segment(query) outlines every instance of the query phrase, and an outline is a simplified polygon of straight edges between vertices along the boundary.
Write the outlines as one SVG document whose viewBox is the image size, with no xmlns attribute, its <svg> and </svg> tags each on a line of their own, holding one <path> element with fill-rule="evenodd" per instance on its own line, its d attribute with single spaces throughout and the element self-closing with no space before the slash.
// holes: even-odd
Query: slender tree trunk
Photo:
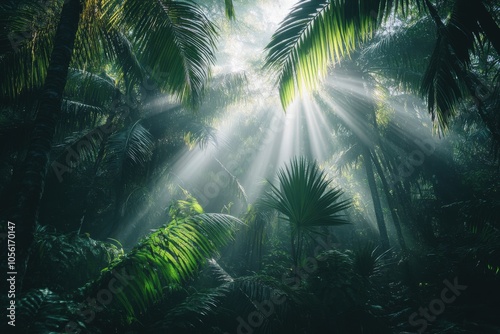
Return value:
<svg viewBox="0 0 500 334">
<path fill-rule="evenodd" d="M 16 224 L 17 265 L 18 277 L 17 283 L 19 288 L 22 289 L 22 281 L 26 268 L 30 246 L 32 242 L 37 221 L 40 200 L 43 193 L 45 177 L 47 172 L 49 157 L 56 126 L 61 110 L 62 97 L 67 78 L 68 70 L 72 55 L 82 7 L 80 0 L 66 0 L 62 8 L 60 19 L 54 40 L 54 48 L 52 52 L 47 74 L 39 103 L 38 111 L 34 122 L 34 126 L 23 168 L 23 178 L 16 196 L 16 208 L 11 220 Z"/>
<path fill-rule="evenodd" d="M 390 194 L 390 189 L 381 166 L 375 155 L 373 155 L 372 160 L 376 168 L 378 174 L 382 182 L 383 187 L 390 209 L 392 218 L 396 231 L 398 238 L 399 243 L 403 252 L 403 253 L 407 253 L 407 249 L 405 241 L 402 232 L 401 226 L 394 199 L 391 193 Z"/>
<path fill-rule="evenodd" d="M 375 180 L 372 164 L 370 150 L 366 145 L 363 145 L 363 156 L 366 173 L 369 186 L 374 207 L 375 214 L 380 236 L 380 242 L 382 250 L 386 250 L 390 248 L 390 245 L 386 227 L 381 204 Z"/>
</svg>

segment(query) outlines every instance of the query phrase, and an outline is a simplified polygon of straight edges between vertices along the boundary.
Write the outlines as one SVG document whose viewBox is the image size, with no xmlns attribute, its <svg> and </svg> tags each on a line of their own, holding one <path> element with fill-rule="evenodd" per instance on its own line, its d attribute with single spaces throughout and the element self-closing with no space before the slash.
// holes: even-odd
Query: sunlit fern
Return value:
<svg viewBox="0 0 500 334">
<path fill-rule="evenodd" d="M 194 199 L 180 203 L 184 208 L 176 211 L 174 218 L 164 227 L 160 228 L 142 241 L 121 259 L 103 270 L 100 277 L 83 288 L 82 293 L 85 297 L 94 296 L 102 289 L 106 289 L 115 272 L 125 273 L 132 278 L 123 286 L 123 290 L 117 293 L 108 307 L 109 311 L 120 313 L 120 321 L 124 324 L 136 318 L 167 295 L 169 288 L 183 284 L 196 273 L 204 263 L 232 238 L 232 231 L 235 225 L 242 222 L 238 219 L 229 215 L 209 213 L 200 213 L 192 215 L 184 214 L 200 212 L 201 208 Z M 188 210 L 185 206 L 194 207 Z"/>
</svg>

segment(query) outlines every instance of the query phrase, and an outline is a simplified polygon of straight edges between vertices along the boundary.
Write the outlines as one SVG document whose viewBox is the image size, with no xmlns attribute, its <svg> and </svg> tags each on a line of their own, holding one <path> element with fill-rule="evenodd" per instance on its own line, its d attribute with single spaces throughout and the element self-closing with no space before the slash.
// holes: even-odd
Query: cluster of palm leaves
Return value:
<svg viewBox="0 0 500 334">
<path fill-rule="evenodd" d="M 331 180 L 328 180 L 324 172 L 319 169 L 315 162 L 309 162 L 304 158 L 293 158 L 289 165 L 281 169 L 278 173 L 279 186 L 271 185 L 271 191 L 263 203 L 276 210 L 283 215 L 283 219 L 289 223 L 291 235 L 291 247 L 292 255 L 295 265 L 299 263 L 305 237 L 318 233 L 318 227 L 325 227 L 346 224 L 346 219 L 339 214 L 350 206 L 350 201 L 341 199 L 342 193 L 341 189 L 330 188 Z"/>
<path fill-rule="evenodd" d="M 266 64 L 276 75 L 282 103 L 285 108 L 290 104 L 297 92 L 317 87 L 318 79 L 326 76 L 328 65 L 338 63 L 347 55 L 352 54 L 361 44 L 374 37 L 377 30 L 383 27 L 384 23 L 398 15 L 407 16 L 419 16 L 426 12 L 435 24 L 437 35 L 434 49 L 421 82 L 420 92 L 427 98 L 429 112 L 438 119 L 438 125 L 446 129 L 450 116 L 454 115 L 458 103 L 465 94 L 476 97 L 485 87 L 470 69 L 471 55 L 480 51 L 474 45 L 486 38 L 496 50 L 500 51 L 499 28 L 495 20 L 495 4 L 491 1 L 480 1 L 474 4 L 469 1 L 455 0 L 443 7 L 449 16 L 447 22 L 443 22 L 444 15 L 438 11 L 437 5 L 429 0 L 404 1 L 406 0 L 348 1 L 343 0 L 327 1 L 299 1 L 281 24 L 266 48 L 268 52 Z"/>
</svg>

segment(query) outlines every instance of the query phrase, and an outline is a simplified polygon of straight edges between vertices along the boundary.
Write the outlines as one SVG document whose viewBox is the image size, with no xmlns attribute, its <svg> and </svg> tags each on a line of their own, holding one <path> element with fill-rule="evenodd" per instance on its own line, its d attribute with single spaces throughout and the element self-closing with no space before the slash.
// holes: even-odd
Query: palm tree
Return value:
<svg viewBox="0 0 500 334">
<path fill-rule="evenodd" d="M 397 1 L 381 0 L 336 1 L 322 0 L 307 1 L 303 0 L 298 2 L 281 24 L 266 48 L 268 52 L 265 66 L 275 74 L 283 107 L 286 108 L 296 95 L 304 90 L 316 89 L 319 78 L 326 76 L 329 63 L 338 63 L 345 55 L 349 55 L 362 43 L 370 39 L 389 17 L 395 14 L 423 16 L 425 8 L 435 22 L 438 33 L 434 53 L 427 67 L 420 91 L 427 98 L 429 111 L 438 121 L 439 127 L 446 128 L 449 117 L 453 115 L 457 103 L 464 95 L 464 86 L 469 95 L 481 101 L 479 92 L 484 91 L 484 87 L 470 76 L 470 54 L 474 52 L 474 41 L 479 41 L 484 37 L 491 42 L 496 51 L 500 54 L 500 29 L 494 18 L 495 2 L 488 0 L 475 1 L 454 0 L 451 7 L 443 7 L 450 10 L 448 23 L 443 23 L 434 4 L 429 0 Z M 492 128 L 494 134 L 499 131 Z"/>
<path fill-rule="evenodd" d="M 21 289 L 29 249 L 32 242 L 36 223 L 39 202 L 43 191 L 45 176 L 48 164 L 48 154 L 51 148 L 54 131 L 62 101 L 62 96 L 71 59 L 82 6 L 79 0 L 70 0 L 65 2 L 61 11 L 61 18 L 54 39 L 54 45 L 39 103 L 38 113 L 35 120 L 30 143 L 23 168 L 23 177 L 16 196 L 17 200 L 15 213 L 11 218 L 17 226 L 19 251 L 18 258 L 20 276 L 19 283 Z"/>
<path fill-rule="evenodd" d="M 153 77 L 158 81 L 160 87 L 175 95 L 186 105 L 196 106 L 202 96 L 205 83 L 209 75 L 209 66 L 213 63 L 216 33 L 215 28 L 196 4 L 182 1 L 93 1 L 68 0 L 63 2 L 55 35 L 51 38 L 51 24 L 48 19 L 47 25 L 27 38 L 21 39 L 15 48 L 2 55 L 0 65 L 9 75 L 2 76 L 2 94 L 15 98 L 22 90 L 43 86 L 40 96 L 30 144 L 22 171 L 23 175 L 16 197 L 16 209 L 9 219 L 15 221 L 18 227 L 19 260 L 22 278 L 28 249 L 32 241 L 38 209 L 44 186 L 44 181 L 48 166 L 48 156 L 51 149 L 55 130 L 60 114 L 63 93 L 73 54 L 73 62 L 81 62 L 102 59 L 103 53 L 114 56 L 124 73 L 126 86 L 141 80 L 143 72 L 133 60 L 124 56 L 129 47 L 123 33 L 129 34 L 130 42 L 138 52 L 142 65 L 151 68 Z M 11 4 L 10 10 L 17 14 L 12 17 L 12 26 L 17 28 L 26 18 L 26 9 L 33 3 L 27 1 L 20 4 Z M 39 51 L 45 54 L 37 60 L 37 66 L 33 72 L 32 63 L 24 60 L 37 59 Z M 157 75 L 167 73 L 161 77 Z"/>
<path fill-rule="evenodd" d="M 271 191 L 264 200 L 264 204 L 276 210 L 283 215 L 285 220 L 290 224 L 291 232 L 290 246 L 295 267 L 299 264 L 303 244 L 306 237 L 318 232 L 316 228 L 339 225 L 349 223 L 338 213 L 350 207 L 350 200 L 340 200 L 343 193 L 340 189 L 329 188 L 331 182 L 314 162 L 309 162 L 303 158 L 293 158 L 289 165 L 278 171 L 279 186 L 271 185 Z"/>
</svg>

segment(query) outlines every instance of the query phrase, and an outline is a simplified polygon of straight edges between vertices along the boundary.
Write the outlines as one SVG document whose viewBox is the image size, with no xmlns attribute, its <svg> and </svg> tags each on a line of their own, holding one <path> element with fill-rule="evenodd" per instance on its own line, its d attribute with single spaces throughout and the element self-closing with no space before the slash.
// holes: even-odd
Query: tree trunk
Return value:
<svg viewBox="0 0 500 334">
<path fill-rule="evenodd" d="M 366 145 L 363 145 L 363 156 L 366 173 L 369 186 L 374 207 L 375 214 L 380 236 L 380 244 L 383 251 L 384 251 L 390 248 L 390 244 L 389 241 L 381 204 L 375 180 L 372 164 L 370 150 Z"/>
<path fill-rule="evenodd" d="M 373 155 L 372 160 L 376 168 L 378 174 L 382 182 L 383 188 L 390 208 L 392 219 L 396 230 L 397 236 L 402 250 L 406 255 L 407 249 L 406 244 L 403 236 L 400 222 L 396 207 L 394 198 L 390 192 L 390 189 L 384 174 L 381 166 L 375 155 Z"/>
<path fill-rule="evenodd" d="M 23 178 L 16 194 L 16 207 L 12 220 L 16 227 L 17 263 L 18 278 L 17 283 L 20 289 L 25 271 L 30 247 L 33 240 L 33 236 L 36 226 L 39 206 L 44 187 L 45 178 L 47 171 L 50 153 L 56 126 L 61 110 L 62 97 L 67 78 L 68 70 L 72 55 L 82 7 L 80 0 L 66 0 L 63 5 L 59 22 L 54 40 L 54 46 L 41 95 L 37 114 L 34 122 L 34 126 L 25 160 L 23 166 Z"/>
</svg>

